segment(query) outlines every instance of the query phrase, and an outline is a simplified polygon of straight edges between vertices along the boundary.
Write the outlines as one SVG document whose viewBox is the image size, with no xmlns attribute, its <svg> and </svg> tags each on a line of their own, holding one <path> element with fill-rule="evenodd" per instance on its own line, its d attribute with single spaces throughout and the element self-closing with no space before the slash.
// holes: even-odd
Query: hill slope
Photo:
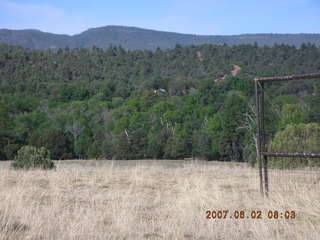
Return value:
<svg viewBox="0 0 320 240">
<path fill-rule="evenodd" d="M 230 45 L 247 44 L 252 44 L 256 43 L 261 46 L 266 45 L 271 46 L 275 44 L 285 44 L 299 46 L 304 43 L 311 43 L 320 46 L 320 34 L 251 34 L 228 36 L 210 36 L 186 34 L 149 30 L 135 27 L 113 26 L 105 26 L 107 27 L 93 28 L 72 36 L 47 33 L 36 30 L 14 30 L 0 29 L 0 43 L 5 43 L 11 45 L 17 45 L 34 49 L 62 48 L 66 47 L 73 48 L 79 48 L 96 46 L 100 48 L 106 48 L 111 45 L 120 45 L 126 49 L 144 49 L 153 50 L 159 47 L 163 49 L 173 48 L 176 44 L 185 45 L 215 44 L 219 45 L 226 44 Z"/>
</svg>

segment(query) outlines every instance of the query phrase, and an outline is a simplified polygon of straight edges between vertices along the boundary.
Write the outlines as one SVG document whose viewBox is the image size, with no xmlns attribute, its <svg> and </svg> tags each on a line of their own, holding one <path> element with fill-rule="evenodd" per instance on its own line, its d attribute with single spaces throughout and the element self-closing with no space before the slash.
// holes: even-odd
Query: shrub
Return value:
<svg viewBox="0 0 320 240">
<path fill-rule="evenodd" d="M 269 145 L 268 150 L 271 152 L 295 152 L 316 153 L 320 153 L 320 147 L 319 143 L 320 137 L 320 125 L 316 123 L 303 124 L 297 124 L 289 125 L 282 131 L 277 132 L 274 138 Z M 270 167 L 281 168 L 289 168 L 308 167 L 319 166 L 320 164 L 319 159 L 309 158 L 293 158 L 288 157 L 286 158 L 270 158 L 269 163 Z"/>
<path fill-rule="evenodd" d="M 39 148 L 36 148 L 32 146 L 23 146 L 18 152 L 13 162 L 12 163 L 12 167 L 17 168 L 22 168 L 27 169 L 32 168 L 51 169 L 55 167 L 53 162 L 50 157 L 50 151 L 43 147 Z"/>
</svg>

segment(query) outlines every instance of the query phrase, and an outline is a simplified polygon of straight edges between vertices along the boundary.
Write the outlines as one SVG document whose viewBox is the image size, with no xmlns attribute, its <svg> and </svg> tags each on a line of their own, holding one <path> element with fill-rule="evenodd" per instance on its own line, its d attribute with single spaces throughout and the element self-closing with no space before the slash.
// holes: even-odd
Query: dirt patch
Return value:
<svg viewBox="0 0 320 240">
<path fill-rule="evenodd" d="M 196 54 L 199 61 L 201 62 L 205 59 L 204 58 L 203 54 L 199 51 L 197 51 Z"/>
<path fill-rule="evenodd" d="M 233 67 L 233 71 L 232 69 L 231 73 L 233 77 L 237 76 L 237 74 L 241 71 L 241 67 L 239 65 L 235 65 L 234 63 Z"/>
</svg>

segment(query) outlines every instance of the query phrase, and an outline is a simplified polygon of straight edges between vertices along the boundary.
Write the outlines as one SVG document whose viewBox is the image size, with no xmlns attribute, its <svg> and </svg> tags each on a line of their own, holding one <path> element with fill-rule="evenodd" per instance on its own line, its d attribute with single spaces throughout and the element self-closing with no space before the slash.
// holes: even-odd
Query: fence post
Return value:
<svg viewBox="0 0 320 240">
<path fill-rule="evenodd" d="M 261 121 L 260 117 L 261 117 L 260 98 L 260 90 L 259 83 L 256 79 L 255 82 L 255 87 L 256 105 L 256 113 L 257 131 L 257 152 L 259 173 L 260 185 L 260 192 L 262 196 L 264 194 L 263 185 L 262 167 L 261 150 Z"/>
<path fill-rule="evenodd" d="M 267 151 L 265 138 L 265 118 L 264 99 L 264 82 L 260 82 L 260 91 L 261 89 L 260 98 L 261 98 L 259 102 L 260 106 L 260 121 L 261 121 L 260 125 L 260 129 L 261 133 L 260 132 L 261 141 L 260 139 L 261 146 L 260 150 L 263 152 L 265 152 Z M 268 176 L 268 160 L 267 156 L 263 155 L 263 167 L 264 187 L 264 193 L 267 198 L 268 196 L 269 191 Z"/>
</svg>

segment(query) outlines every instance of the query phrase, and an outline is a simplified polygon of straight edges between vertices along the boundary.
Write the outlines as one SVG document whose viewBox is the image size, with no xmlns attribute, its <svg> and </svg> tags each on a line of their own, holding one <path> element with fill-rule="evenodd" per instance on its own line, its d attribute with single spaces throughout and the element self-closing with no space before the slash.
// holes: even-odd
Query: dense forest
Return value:
<svg viewBox="0 0 320 240">
<path fill-rule="evenodd" d="M 0 29 L 0 43 L 12 45 L 16 45 L 34 49 L 55 49 L 69 47 L 70 49 L 91 47 L 95 46 L 103 49 L 107 48 L 111 45 L 120 45 L 127 50 L 154 50 L 158 47 L 163 50 L 174 48 L 177 43 L 183 46 L 209 44 L 221 45 L 226 44 L 230 45 L 248 44 L 252 44 L 256 43 L 260 46 L 272 46 L 275 44 L 285 44 L 299 47 L 304 43 L 310 43 L 320 47 L 320 34 L 249 34 L 222 36 L 224 35 L 206 35 L 185 34 L 144 29 L 135 27 L 115 26 L 104 26 L 106 27 L 91 28 L 81 33 L 70 36 L 70 35 L 55 34 L 43 32 L 36 30 L 16 30 Z"/>
<path fill-rule="evenodd" d="M 304 44 L 299 48 L 287 45 L 276 45 L 272 47 L 253 45 L 222 46 L 205 44 L 198 46 L 184 46 L 178 45 L 172 50 L 125 50 L 121 47 L 112 46 L 105 50 L 95 47 L 78 49 L 34 50 L 0 44 L 0 159 L 13 159 L 18 149 L 25 145 L 48 148 L 54 159 L 87 158 L 130 159 L 152 158 L 161 159 L 181 159 L 191 157 L 231 161 L 255 161 L 255 120 L 254 77 L 320 72 L 320 48 L 310 44 Z M 270 113 L 267 118 L 267 126 L 271 136 L 277 136 L 276 141 L 286 141 L 285 137 L 290 137 L 290 130 L 286 127 L 295 124 L 301 128 L 306 127 L 319 130 L 320 114 L 320 81 L 312 81 L 273 83 L 267 86 L 268 102 L 267 111 L 278 113 L 276 118 Z M 319 147 L 317 135 L 312 146 Z"/>
</svg>

